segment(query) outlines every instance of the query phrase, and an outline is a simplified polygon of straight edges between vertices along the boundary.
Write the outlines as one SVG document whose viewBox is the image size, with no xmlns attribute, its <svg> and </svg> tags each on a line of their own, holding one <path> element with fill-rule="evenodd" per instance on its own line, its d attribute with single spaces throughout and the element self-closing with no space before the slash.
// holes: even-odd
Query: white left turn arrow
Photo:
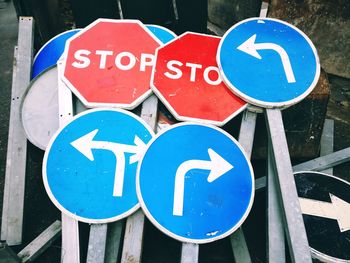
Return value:
<svg viewBox="0 0 350 263">
<path fill-rule="evenodd" d="M 130 153 L 134 155 L 130 156 L 129 163 L 131 164 L 139 161 L 140 158 L 145 149 L 146 145 L 139 137 L 135 135 L 134 140 L 134 145 L 122 144 L 113 142 L 105 141 L 97 141 L 93 140 L 95 136 L 100 130 L 96 129 L 79 138 L 71 143 L 71 145 L 91 161 L 94 161 L 94 157 L 92 151 L 94 149 L 106 150 L 110 151 L 115 155 L 116 159 L 115 178 L 114 182 L 113 195 L 118 197 L 122 196 L 123 192 L 123 187 L 125 167 L 125 153 Z"/>
<path fill-rule="evenodd" d="M 209 148 L 208 152 L 210 160 L 189 160 L 182 163 L 177 169 L 175 177 L 174 196 L 173 211 L 173 215 L 179 216 L 183 216 L 184 191 L 185 180 L 185 176 L 189 171 L 194 169 L 209 170 L 210 172 L 207 178 L 207 182 L 211 183 L 229 171 L 234 167 L 222 157 L 213 150 Z"/>
<path fill-rule="evenodd" d="M 294 74 L 289 57 L 287 53 L 281 46 L 274 43 L 256 43 L 256 34 L 255 34 L 249 38 L 239 46 L 238 45 L 237 49 L 250 55 L 256 58 L 261 60 L 262 58 L 260 54 L 259 55 L 258 50 L 274 50 L 280 55 L 282 63 L 286 76 L 288 83 L 294 83 L 296 82 Z"/>
<path fill-rule="evenodd" d="M 302 212 L 304 214 L 327 218 L 337 220 L 340 231 L 343 232 L 350 230 L 350 204 L 347 202 L 332 194 L 329 194 L 331 199 L 331 203 L 327 202 L 303 198 L 299 197 L 299 200 Z"/>
</svg>

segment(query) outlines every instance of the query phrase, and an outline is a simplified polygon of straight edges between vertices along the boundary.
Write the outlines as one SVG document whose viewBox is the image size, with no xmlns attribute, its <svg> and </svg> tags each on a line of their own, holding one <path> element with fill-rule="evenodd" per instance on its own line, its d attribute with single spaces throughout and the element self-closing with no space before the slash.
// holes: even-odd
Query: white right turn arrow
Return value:
<svg viewBox="0 0 350 263">
<path fill-rule="evenodd" d="M 239 46 L 238 45 L 237 49 L 250 55 L 258 59 L 263 59 L 257 51 L 258 50 L 268 50 L 268 49 L 276 51 L 280 56 L 286 76 L 288 83 L 294 83 L 296 82 L 290 60 L 288 55 L 286 51 L 280 46 L 276 44 L 272 43 L 255 43 L 256 39 L 256 34 L 255 34 L 249 38 Z"/>
<path fill-rule="evenodd" d="M 175 177 L 174 197 L 173 210 L 173 215 L 182 216 L 183 214 L 184 192 L 185 176 L 190 170 L 197 169 L 206 170 L 210 170 L 207 180 L 210 183 L 214 181 L 229 171 L 234 167 L 222 157 L 213 150 L 209 148 L 208 152 L 210 160 L 189 160 L 182 163 L 178 168 Z"/>
<path fill-rule="evenodd" d="M 303 198 L 299 197 L 299 200 L 302 212 L 304 214 L 327 218 L 337 220 L 340 231 L 343 232 L 350 230 L 350 204 L 336 196 L 330 193 L 331 203 L 315 200 Z"/>
</svg>

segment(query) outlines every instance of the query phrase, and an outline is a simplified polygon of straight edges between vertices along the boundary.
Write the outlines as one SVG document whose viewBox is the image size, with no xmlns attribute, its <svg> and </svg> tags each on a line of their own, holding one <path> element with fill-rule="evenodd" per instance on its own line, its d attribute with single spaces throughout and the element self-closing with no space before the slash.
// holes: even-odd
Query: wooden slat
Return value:
<svg viewBox="0 0 350 263">
<path fill-rule="evenodd" d="M 128 217 L 126 224 L 125 231 L 124 241 L 121 260 L 122 263 L 127 262 L 133 263 L 137 263 L 141 262 L 142 245 L 144 225 L 144 213 L 140 210 Z M 143 102 L 142 107 L 141 114 L 141 118 L 145 120 L 148 125 L 155 131 L 157 122 L 157 117 L 158 99 L 153 95 Z"/>
<path fill-rule="evenodd" d="M 7 151 L 6 168 L 2 218 L 1 233 L 1 239 L 7 241 L 8 245 L 16 245 L 21 244 L 22 240 L 23 217 L 24 207 L 25 181 L 27 141 L 20 119 L 20 114 L 21 102 L 30 81 L 31 72 L 34 20 L 30 17 L 20 17 L 19 22 L 18 44 L 14 63 L 13 74 L 11 102 L 11 106 L 9 124 L 8 147 Z"/>
<path fill-rule="evenodd" d="M 269 137 L 271 141 L 272 156 L 274 160 L 274 164 L 278 180 L 278 186 L 281 199 L 281 203 L 283 207 L 283 215 L 285 230 L 292 262 L 312 262 L 311 256 L 302 215 L 295 184 L 293 172 L 290 159 L 286 137 L 284 132 L 284 128 L 281 111 L 277 109 L 266 109 L 265 113 L 266 117 Z"/>
<path fill-rule="evenodd" d="M 43 232 L 35 239 L 22 250 L 18 253 L 19 258 L 21 258 L 22 262 L 22 263 L 31 262 L 33 261 L 39 256 L 55 241 L 60 237 L 61 233 L 61 222 L 57 220 L 52 224 Z"/>
<path fill-rule="evenodd" d="M 193 263 L 198 262 L 199 252 L 199 245 L 197 244 L 188 243 L 184 243 L 182 244 L 181 257 L 181 263 Z"/>
<path fill-rule="evenodd" d="M 79 263 L 80 261 L 79 231 L 78 221 L 62 213 L 62 242 L 61 263 Z M 57 64 L 58 72 L 58 94 L 59 116 L 59 125 L 63 126 L 73 118 L 73 108 L 72 95 L 71 91 L 67 88 L 59 76 L 61 76 L 62 72 L 62 62 L 60 59 Z"/>
</svg>

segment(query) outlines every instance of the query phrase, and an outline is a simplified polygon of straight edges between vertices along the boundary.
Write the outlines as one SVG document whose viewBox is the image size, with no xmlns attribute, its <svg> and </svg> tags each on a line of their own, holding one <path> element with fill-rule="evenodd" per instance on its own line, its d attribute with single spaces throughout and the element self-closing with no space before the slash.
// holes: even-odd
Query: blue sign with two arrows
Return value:
<svg viewBox="0 0 350 263">
<path fill-rule="evenodd" d="M 149 143 L 147 150 L 139 165 L 137 179 L 137 193 L 143 210 L 152 223 L 162 231 L 170 236 L 183 242 L 202 243 L 210 242 L 225 237 L 233 232 L 240 226 L 247 216 L 252 205 L 254 194 L 253 170 L 240 145 L 226 132 L 215 127 L 197 124 L 181 123 L 163 131 Z"/>
<path fill-rule="evenodd" d="M 43 179 L 46 190 L 53 203 L 63 212 L 78 220 L 89 223 L 104 223 L 118 220 L 127 216 L 139 208 L 135 185 L 137 164 L 153 134 L 144 121 L 134 114 L 122 110 L 102 109 L 88 110 L 77 116 L 68 124 L 57 132 L 50 142 L 45 153 L 43 165 Z"/>
</svg>

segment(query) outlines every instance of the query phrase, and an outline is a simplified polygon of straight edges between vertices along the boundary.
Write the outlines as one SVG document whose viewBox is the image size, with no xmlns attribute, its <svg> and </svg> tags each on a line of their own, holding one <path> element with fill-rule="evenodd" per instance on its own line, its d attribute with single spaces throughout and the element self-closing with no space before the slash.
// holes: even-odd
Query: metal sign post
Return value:
<svg viewBox="0 0 350 263">
<path fill-rule="evenodd" d="M 79 229 L 78 221 L 74 219 L 63 213 L 62 214 L 62 246 L 61 259 L 62 263 L 79 263 L 80 261 Z M 67 88 L 60 78 L 60 74 L 62 73 L 62 61 L 59 60 L 57 63 L 58 75 L 58 98 L 59 120 L 59 126 L 62 127 L 73 118 L 73 108 L 72 95 L 71 91 Z"/>
<path fill-rule="evenodd" d="M 20 109 L 21 101 L 24 95 L 30 80 L 32 57 L 33 34 L 34 22 L 31 17 L 20 17 L 19 24 L 18 45 L 15 49 L 12 90 L 11 99 L 11 107 L 9 125 L 9 131 L 5 180 L 3 203 L 1 231 L 1 239 L 7 241 L 8 245 L 19 245 L 22 241 L 23 218 L 24 206 L 25 184 L 26 160 L 27 141 L 20 119 Z"/>
<path fill-rule="evenodd" d="M 281 196 L 281 200 L 283 207 L 283 217 L 290 254 L 293 262 L 311 262 L 311 256 L 307 238 L 300 207 L 293 174 L 287 143 L 284 131 L 284 127 L 282 119 L 281 111 L 276 109 L 272 110 L 268 109 L 265 114 L 269 133 L 269 137 L 271 140 L 271 146 L 273 162 L 278 178 L 277 182 L 279 187 L 279 191 Z"/>
</svg>

